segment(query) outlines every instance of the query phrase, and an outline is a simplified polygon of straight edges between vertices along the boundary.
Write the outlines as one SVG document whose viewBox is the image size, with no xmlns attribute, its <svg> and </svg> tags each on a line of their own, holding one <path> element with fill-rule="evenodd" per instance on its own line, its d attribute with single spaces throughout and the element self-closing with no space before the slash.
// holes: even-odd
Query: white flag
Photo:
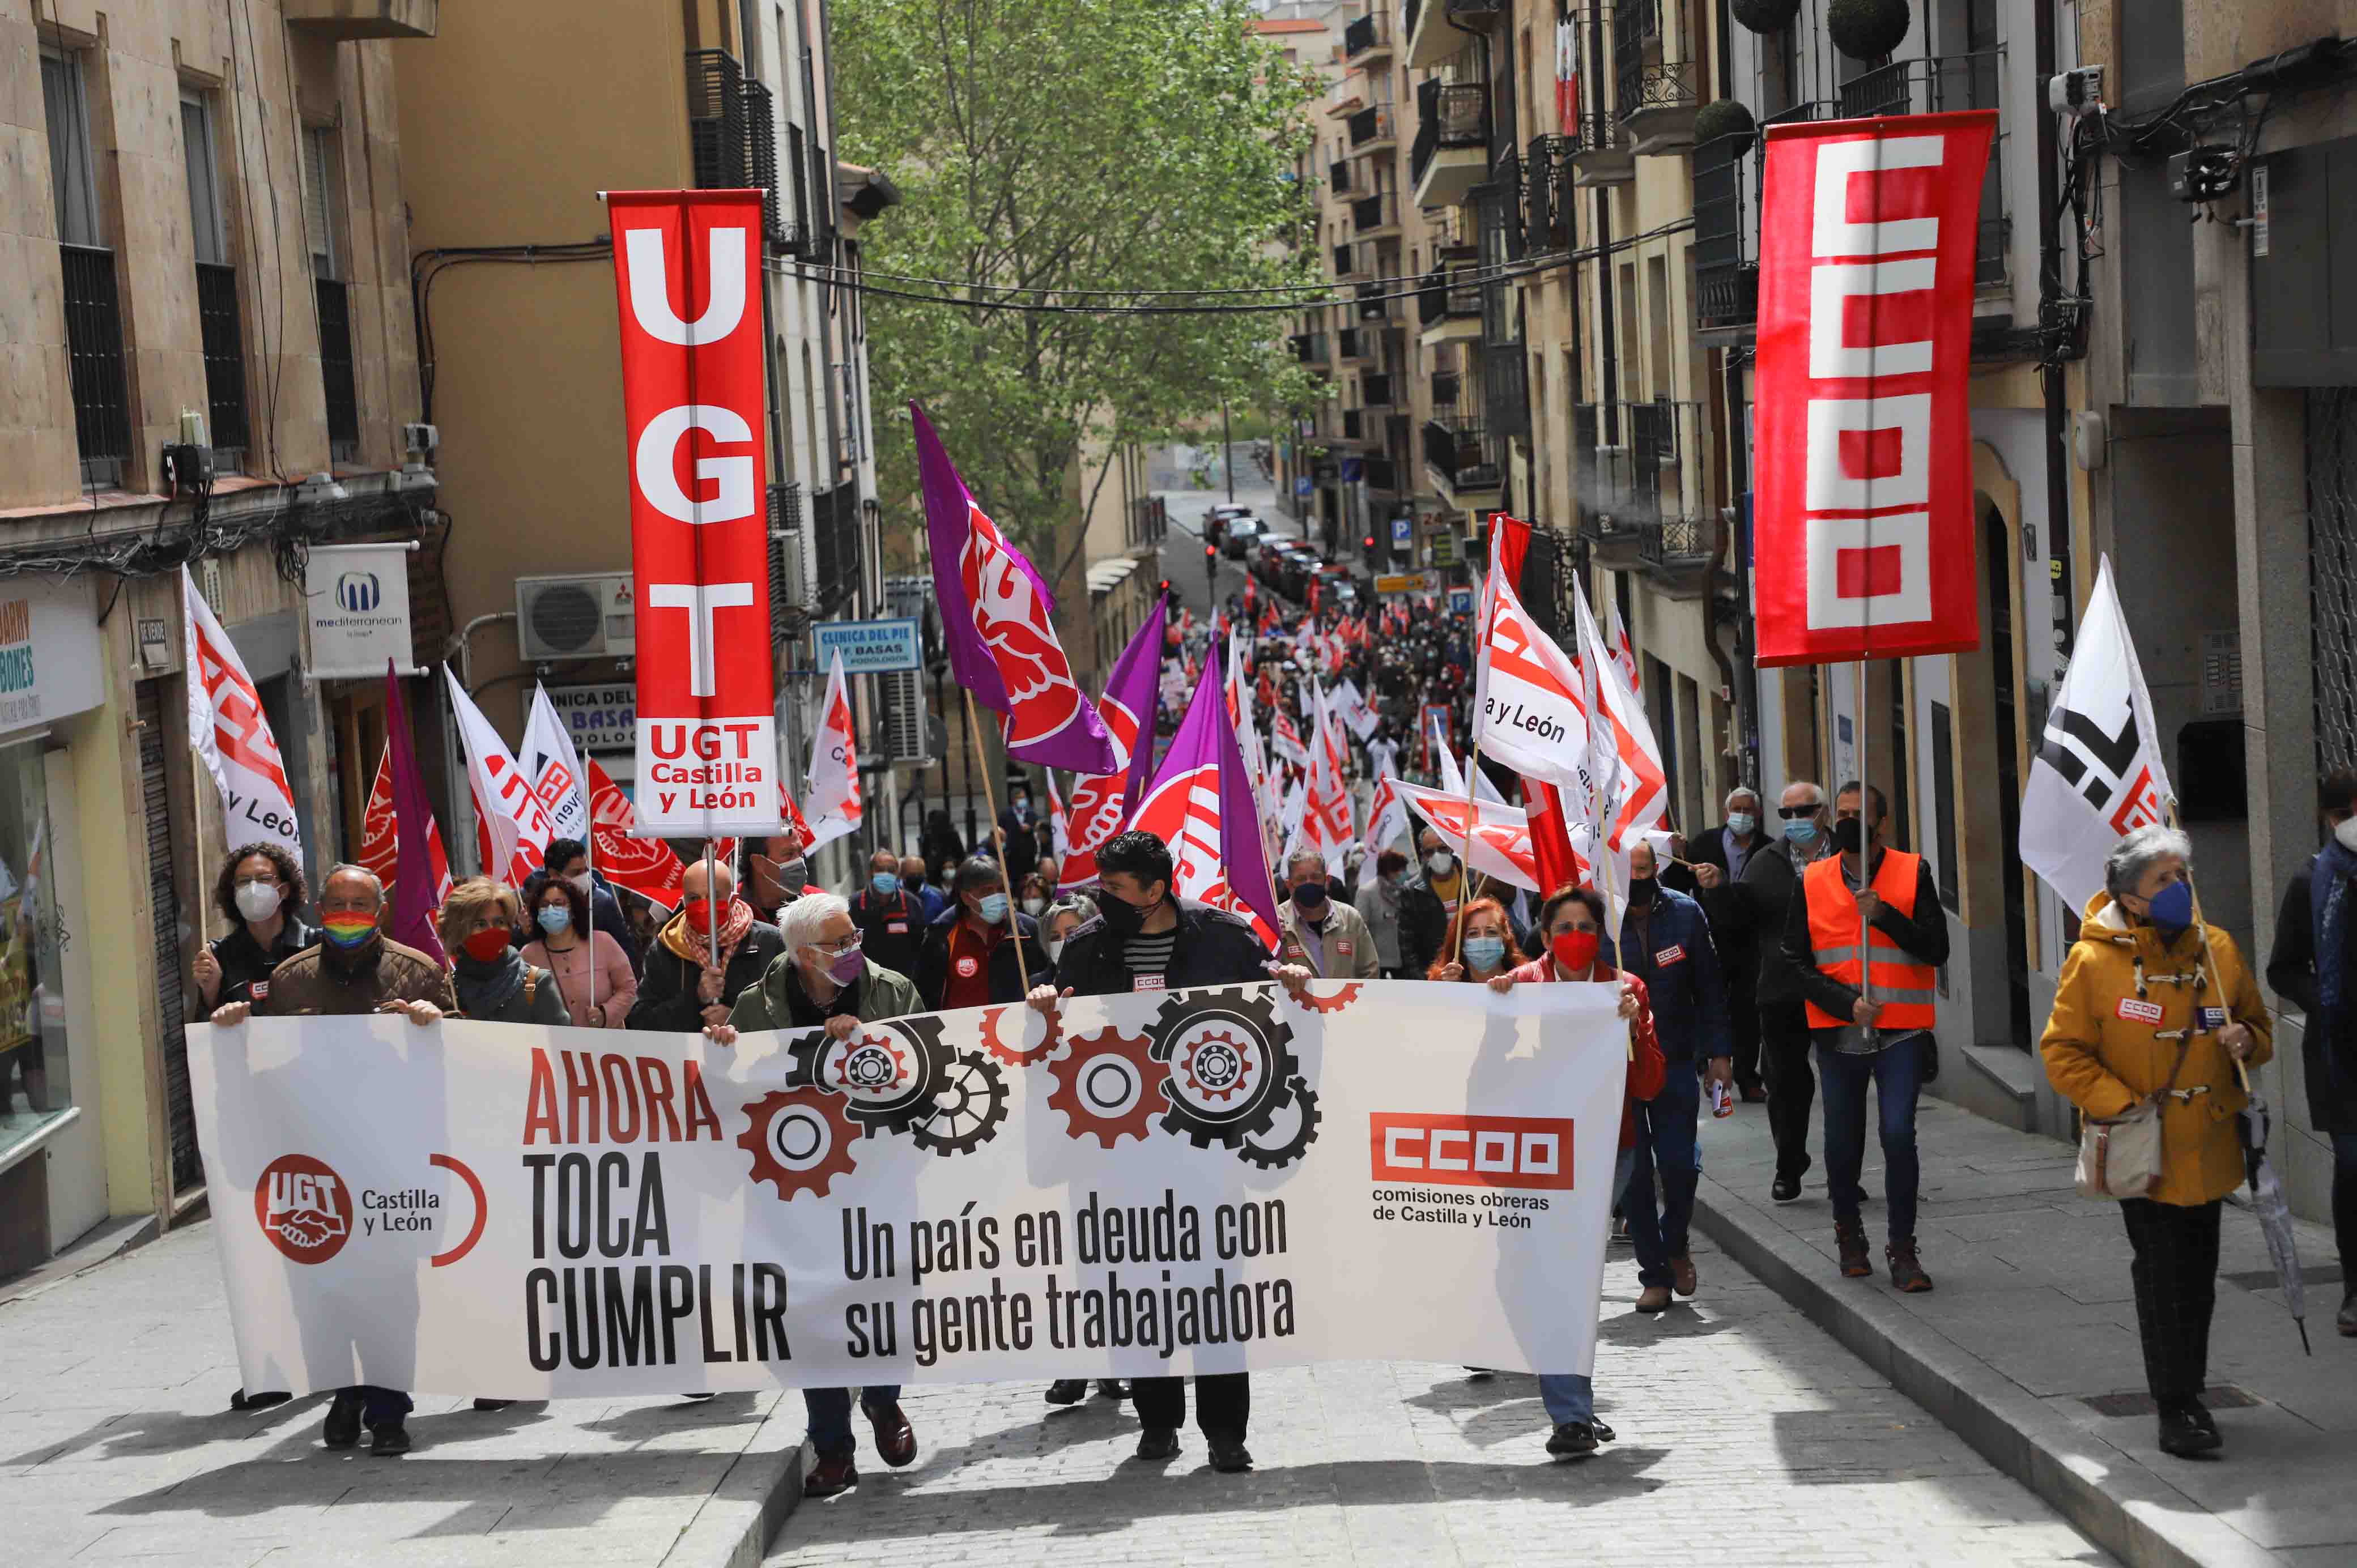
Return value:
<svg viewBox="0 0 2357 1568">
<path fill-rule="evenodd" d="M 554 836 L 549 817 L 512 754 L 446 663 L 446 680 L 465 756 L 470 791 L 479 818 L 479 850 L 483 855 L 483 873 L 519 888 L 542 864 L 546 847 Z"/>
<path fill-rule="evenodd" d="M 804 854 L 858 830 L 863 815 L 856 746 L 856 724 L 849 702 L 841 650 L 835 650 L 815 733 L 808 779 L 807 814 L 812 834 Z"/>
<path fill-rule="evenodd" d="M 182 570 L 189 746 L 214 781 L 222 803 L 226 840 L 232 847 L 258 840 L 282 844 L 299 862 L 303 854 L 296 813 L 285 765 L 264 711 L 257 689 L 230 639 L 199 593 L 185 566 Z"/>
<path fill-rule="evenodd" d="M 1667 807 L 1666 779 L 1660 747 L 1642 706 L 1605 645 L 1584 597 L 1574 594 L 1583 693 L 1590 718 L 1586 770 L 1597 783 L 1591 819 L 1602 826 L 1609 847 L 1624 852 L 1635 843 L 1634 834 L 1660 822 Z"/>
<path fill-rule="evenodd" d="M 569 730 L 543 687 L 536 687 L 519 759 L 549 820 L 552 840 L 562 838 L 589 843 L 591 821 L 587 776 Z"/>
<path fill-rule="evenodd" d="M 1371 739 L 1380 724 L 1380 717 L 1352 681 L 1344 678 L 1336 687 L 1331 698 L 1335 713 L 1364 744 Z"/>
<path fill-rule="evenodd" d="M 1377 854 L 1393 843 L 1409 826 L 1409 814 L 1405 802 L 1396 790 L 1397 776 L 1394 768 L 1385 764 L 1378 777 L 1369 806 L 1367 830 L 1362 843 L 1368 854 Z"/>
<path fill-rule="evenodd" d="M 2032 761 L 2021 813 L 2019 854 L 2075 913 L 2082 910 L 2104 885 L 2104 859 L 2120 838 L 2134 829 L 2164 820 L 2164 807 L 2175 799 L 2161 752 L 2148 693 L 2121 610 L 2108 559 L 2104 557 L 2072 658 L 2049 714 L 2039 752 Z"/>
<path fill-rule="evenodd" d="M 1394 789 L 1473 873 L 1537 892 L 1540 887 L 1526 812 L 1519 807 L 1478 800 L 1469 813 L 1463 795 L 1400 782 Z"/>
<path fill-rule="evenodd" d="M 1465 791 L 1466 782 L 1457 759 L 1450 748 L 1446 732 L 1437 716 L 1429 716 L 1427 726 L 1429 745 L 1434 754 L 1439 787 L 1446 792 L 1461 798 Z"/>
</svg>

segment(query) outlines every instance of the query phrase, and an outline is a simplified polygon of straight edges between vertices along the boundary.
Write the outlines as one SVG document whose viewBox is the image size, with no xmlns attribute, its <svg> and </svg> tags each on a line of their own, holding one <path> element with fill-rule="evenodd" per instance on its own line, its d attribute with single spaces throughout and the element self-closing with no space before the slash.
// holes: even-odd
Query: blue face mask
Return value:
<svg viewBox="0 0 2357 1568">
<path fill-rule="evenodd" d="M 540 908 L 536 913 L 536 920 L 543 931 L 551 935 L 559 934 L 569 929 L 570 921 L 569 909 L 565 907 L 553 905 Z"/>
<path fill-rule="evenodd" d="M 901 884 L 897 874 L 888 872 L 877 872 L 871 876 L 871 887 L 880 897 L 889 897 L 897 894 Z"/>
<path fill-rule="evenodd" d="M 1463 953 L 1468 967 L 1480 971 L 1493 970 L 1501 964 L 1504 956 L 1506 944 L 1503 939 L 1492 936 L 1464 938 Z"/>
<path fill-rule="evenodd" d="M 1815 819 L 1796 819 L 1785 821 L 1782 825 L 1782 834 L 1786 841 L 1795 847 L 1804 849 L 1813 846 L 1821 831 Z"/>
<path fill-rule="evenodd" d="M 2148 918 L 2164 935 L 2172 938 L 2187 929 L 2194 921 L 2192 887 L 2189 882 L 2179 881 L 2165 886 L 2148 901 Z"/>
<path fill-rule="evenodd" d="M 980 901 L 978 912 L 985 923 L 994 925 L 1006 923 L 1009 905 L 1006 896 L 1002 892 L 985 896 Z"/>
</svg>

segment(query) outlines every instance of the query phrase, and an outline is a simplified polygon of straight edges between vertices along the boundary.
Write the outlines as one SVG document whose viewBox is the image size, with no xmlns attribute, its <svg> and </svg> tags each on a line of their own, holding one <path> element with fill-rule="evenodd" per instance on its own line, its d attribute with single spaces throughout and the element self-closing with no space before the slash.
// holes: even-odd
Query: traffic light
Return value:
<svg viewBox="0 0 2357 1568">
<path fill-rule="evenodd" d="M 1162 596 L 1167 597 L 1171 594 L 1171 582 L 1168 579 L 1162 579 L 1157 582 L 1157 594 Z"/>
<path fill-rule="evenodd" d="M 1204 550 L 1204 554 L 1208 564 L 1215 564 L 1219 553 L 1218 546 L 1206 543 Z"/>
</svg>

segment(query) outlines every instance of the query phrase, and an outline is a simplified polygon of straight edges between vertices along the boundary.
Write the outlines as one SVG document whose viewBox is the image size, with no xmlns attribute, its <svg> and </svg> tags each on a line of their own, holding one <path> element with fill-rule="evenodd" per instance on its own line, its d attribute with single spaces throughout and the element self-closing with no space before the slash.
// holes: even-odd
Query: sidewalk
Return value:
<svg viewBox="0 0 2357 1568">
<path fill-rule="evenodd" d="M 326 1398 L 317 1395 L 247 1414 L 226 1409 L 239 1379 L 210 1224 L 197 1224 L 106 1264 L 0 1305 L 0 1563 L 32 1564 L 117 1561 L 242 1568 L 366 1563 L 369 1568 L 544 1568 L 551 1563 L 710 1567 L 756 1560 L 771 1530 L 796 1498 L 803 1410 L 799 1396 L 732 1394 L 697 1404 L 673 1400 L 568 1401 L 478 1413 L 465 1399 L 424 1399 L 410 1423 L 417 1448 L 400 1460 L 325 1452 L 317 1440 Z"/>
<path fill-rule="evenodd" d="M 2357 1561 L 2357 1343 L 2337 1337 L 2332 1321 L 2342 1294 L 2330 1230 L 2303 1221 L 2298 1228 L 2314 1358 L 2304 1357 L 2255 1219 L 2230 1203 L 2225 1212 L 2209 1381 L 2226 1448 L 2222 1462 L 2185 1462 L 2159 1454 L 2145 1386 L 2125 1232 L 2114 1204 L 2079 1198 L 2072 1186 L 2073 1150 L 2055 1141 L 2004 1128 L 1927 1096 L 1918 1122 L 1923 1187 L 1918 1240 L 1937 1290 L 1910 1297 L 1891 1291 L 1884 1269 L 1880 1157 L 1869 1124 L 1865 1219 L 1877 1262 L 1873 1281 L 1839 1277 L 1823 1163 L 1822 1101 L 1809 1144 L 1816 1159 L 1794 1204 L 1769 1201 L 1774 1158 L 1763 1106 L 1743 1106 L 1727 1122 L 1706 1122 L 1697 1227 L 2008 1473 L 2030 1487 L 2099 1542 L 2133 1564 L 2345 1564 Z"/>
</svg>

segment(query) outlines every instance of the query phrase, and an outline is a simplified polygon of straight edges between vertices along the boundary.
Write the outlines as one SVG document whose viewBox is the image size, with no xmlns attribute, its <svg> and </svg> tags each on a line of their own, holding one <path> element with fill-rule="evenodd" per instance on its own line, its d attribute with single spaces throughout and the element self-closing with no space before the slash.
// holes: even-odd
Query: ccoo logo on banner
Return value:
<svg viewBox="0 0 2357 1568">
<path fill-rule="evenodd" d="M 1970 650 L 1979 642 L 1970 448 L 1970 338 L 1980 195 L 1996 117 L 1993 110 L 1770 126 L 1765 130 L 1756 399 L 1759 480 L 1755 499 L 1758 663 L 1770 666 Z"/>
<path fill-rule="evenodd" d="M 650 836 L 691 837 L 778 831 L 780 822 L 769 595 L 759 254 L 762 196 L 759 190 L 608 192 L 619 314 L 637 612 L 638 833 Z"/>
</svg>

